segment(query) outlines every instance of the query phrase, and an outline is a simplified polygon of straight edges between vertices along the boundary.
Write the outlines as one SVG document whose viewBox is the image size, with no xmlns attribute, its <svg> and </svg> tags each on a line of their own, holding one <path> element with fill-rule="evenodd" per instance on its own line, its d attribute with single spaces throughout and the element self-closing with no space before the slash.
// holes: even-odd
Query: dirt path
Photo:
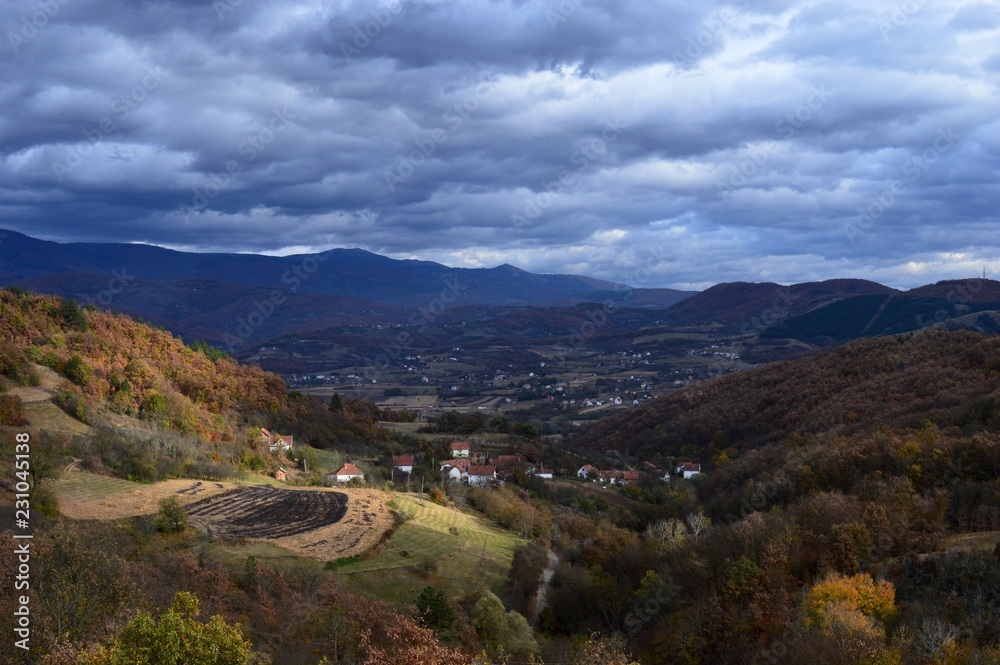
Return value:
<svg viewBox="0 0 1000 665">
<path fill-rule="evenodd" d="M 537 625 L 538 619 L 541 611 L 544 607 L 547 591 L 559 563 L 559 558 L 551 549 L 547 552 L 549 564 L 543 572 L 540 578 L 535 607 L 531 620 L 531 626 Z"/>
</svg>

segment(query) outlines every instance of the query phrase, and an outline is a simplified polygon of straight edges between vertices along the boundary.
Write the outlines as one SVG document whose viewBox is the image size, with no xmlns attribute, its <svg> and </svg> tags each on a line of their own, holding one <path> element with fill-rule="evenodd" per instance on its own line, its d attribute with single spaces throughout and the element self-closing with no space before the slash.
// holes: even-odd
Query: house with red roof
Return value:
<svg viewBox="0 0 1000 665">
<path fill-rule="evenodd" d="M 483 486 L 487 486 L 496 482 L 497 478 L 496 467 L 493 465 L 472 465 L 469 470 L 468 477 L 468 481 L 470 485 Z"/>
<path fill-rule="evenodd" d="M 677 465 L 676 470 L 677 474 L 682 476 L 683 478 L 688 479 L 694 476 L 702 473 L 700 464 L 689 462 L 682 462 Z"/>
<path fill-rule="evenodd" d="M 454 458 L 469 458 L 471 451 L 470 445 L 464 441 L 457 441 L 450 444 L 451 456 Z"/>
<path fill-rule="evenodd" d="M 403 455 L 399 456 L 393 456 L 392 459 L 393 467 L 398 470 L 407 474 L 412 473 L 415 461 L 415 457 L 412 455 Z"/>
<path fill-rule="evenodd" d="M 326 478 L 328 482 L 332 482 L 345 483 L 355 479 L 364 480 L 364 475 L 358 467 L 351 463 L 345 463 L 339 470 L 327 474 Z"/>
</svg>

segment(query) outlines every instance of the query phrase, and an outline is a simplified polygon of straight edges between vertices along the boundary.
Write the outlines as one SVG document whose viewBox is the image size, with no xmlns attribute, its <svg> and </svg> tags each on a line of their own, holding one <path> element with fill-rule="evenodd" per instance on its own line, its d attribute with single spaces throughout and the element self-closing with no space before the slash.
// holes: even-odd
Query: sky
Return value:
<svg viewBox="0 0 1000 665">
<path fill-rule="evenodd" d="M 467 268 L 512 264 L 533 272 L 582 274 L 643 287 L 703 288 L 726 281 L 800 282 L 842 277 L 867 278 L 900 288 L 1000 271 L 1000 177 L 1000 3 L 920 0 L 838 2 L 786 0 L 687 1 L 575 0 L 324 2 L 273 0 L 5 0 L 0 7 L 0 227 L 56 241 L 145 242 L 185 250 L 291 254 L 346 246 Z"/>
</svg>

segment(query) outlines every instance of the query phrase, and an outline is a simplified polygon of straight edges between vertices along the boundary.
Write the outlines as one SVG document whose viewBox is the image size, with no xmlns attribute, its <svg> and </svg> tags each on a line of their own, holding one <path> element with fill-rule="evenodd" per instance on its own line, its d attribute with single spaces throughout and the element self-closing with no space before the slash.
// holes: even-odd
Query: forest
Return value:
<svg viewBox="0 0 1000 665">
<path fill-rule="evenodd" d="M 550 482 L 518 474 L 500 489 L 429 483 L 426 500 L 480 515 L 523 539 L 502 589 L 473 588 L 448 597 L 429 567 L 423 592 L 398 604 L 346 591 L 330 573 L 346 562 L 276 566 L 249 557 L 235 565 L 205 556 L 204 542 L 175 511 L 97 524 L 68 521 L 41 491 L 35 504 L 36 648 L 30 662 L 6 652 L 4 662 L 85 663 L 163 662 L 300 663 L 781 663 L 960 664 L 1000 663 L 1000 339 L 975 333 L 932 331 L 862 340 L 806 358 L 774 364 L 696 384 L 620 415 L 604 418 L 562 445 L 565 459 L 668 468 L 681 457 L 702 462 L 701 476 L 602 489 L 596 483 L 566 478 Z M 95 427 L 87 440 L 55 437 L 48 467 L 39 469 L 41 488 L 70 453 L 81 453 L 91 471 L 149 482 L 164 477 L 211 475 L 215 465 L 238 470 L 253 449 L 246 433 L 266 421 L 340 450 L 359 445 L 380 453 L 397 444 L 376 425 L 377 412 L 371 404 L 337 399 L 336 406 L 288 391 L 278 378 L 120 315 L 82 310 L 69 301 L 4 290 L 1 294 L 4 459 L 12 459 L 12 435 L 24 414 L 15 389 L 64 378 L 62 407 Z M 0 583 L 11 589 L 15 567 L 11 531 L 4 531 Z M 478 421 L 448 418 L 429 434 L 480 430 Z M 541 452 L 532 439 L 513 437 L 507 451 L 533 458 Z M 203 645 L 175 651 L 158 661 L 150 653 L 158 643 Z M 539 582 L 549 564 L 555 571 L 535 622 Z M 513 423 L 485 422 L 493 436 L 507 431 Z M 10 617 L 15 598 L 4 593 L 0 610 Z"/>
</svg>

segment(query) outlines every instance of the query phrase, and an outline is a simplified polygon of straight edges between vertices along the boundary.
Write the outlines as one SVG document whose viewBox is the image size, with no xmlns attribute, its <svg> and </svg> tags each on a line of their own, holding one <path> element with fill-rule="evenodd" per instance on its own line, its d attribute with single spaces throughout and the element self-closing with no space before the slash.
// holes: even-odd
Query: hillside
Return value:
<svg viewBox="0 0 1000 665">
<path fill-rule="evenodd" d="M 632 410 L 601 420 L 574 439 L 575 446 L 593 451 L 616 450 L 643 457 L 661 454 L 710 460 L 726 450 L 741 452 L 799 433 L 847 434 L 884 425 L 915 426 L 928 419 L 940 427 L 959 426 L 969 433 L 1000 425 L 1000 339 L 969 332 L 945 332 L 934 329 L 915 334 L 859 340 L 805 359 L 781 362 L 700 383 Z"/>
<path fill-rule="evenodd" d="M 845 298 L 859 296 L 896 293 L 895 289 L 870 281 L 854 279 L 837 279 L 820 282 L 803 283 L 785 286 L 774 283 L 753 283 L 739 282 L 719 284 L 683 300 L 668 309 L 665 322 L 672 325 L 691 326 L 717 324 L 729 329 L 743 331 L 763 329 L 788 316 L 794 316 Z"/>
<path fill-rule="evenodd" d="M 865 336 L 876 336 L 912 331 L 969 317 L 970 314 L 1000 309 L 1000 283 L 992 280 L 970 279 L 971 280 L 941 282 L 902 293 L 859 296 L 834 302 L 820 308 L 797 315 L 793 314 L 762 331 L 761 338 L 790 338 L 820 346 L 826 346 Z M 959 323 L 958 327 L 969 327 Z"/>
<path fill-rule="evenodd" d="M 370 440 L 376 433 L 370 417 L 330 413 L 319 400 L 290 393 L 279 376 L 243 365 L 209 347 L 191 348 L 169 333 L 138 322 L 124 315 L 81 309 L 73 301 L 4 289 L 0 294 L 0 373 L 14 392 L 43 383 L 36 400 L 50 399 L 79 421 L 133 430 L 154 427 L 206 442 L 236 442 L 248 425 L 269 425 L 324 448 L 338 441 Z M 45 422 L 28 422 L 44 428 Z"/>
</svg>

